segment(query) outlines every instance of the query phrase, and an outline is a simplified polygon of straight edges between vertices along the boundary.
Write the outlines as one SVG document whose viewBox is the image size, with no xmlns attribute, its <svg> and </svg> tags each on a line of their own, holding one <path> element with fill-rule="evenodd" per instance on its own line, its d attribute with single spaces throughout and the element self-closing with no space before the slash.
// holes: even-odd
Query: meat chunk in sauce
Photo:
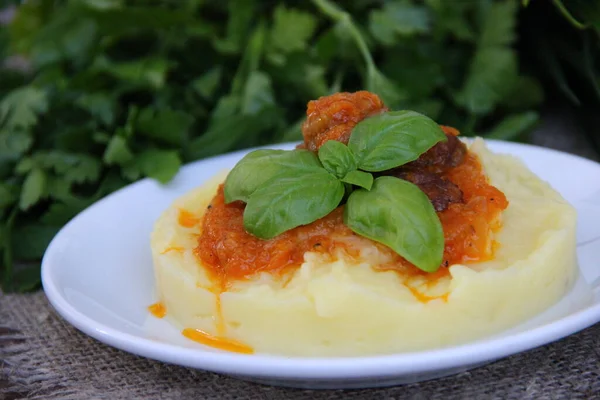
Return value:
<svg viewBox="0 0 600 400">
<path fill-rule="evenodd" d="M 455 136 L 459 133 L 453 128 L 441 126 L 446 135 L 447 141 L 438 143 L 414 161 L 397 168 L 383 172 L 383 175 L 389 175 L 404 179 L 418 186 L 428 197 L 432 203 L 436 211 L 440 212 L 448 208 L 450 204 L 463 202 L 463 194 L 459 187 L 442 175 L 443 173 L 451 168 L 458 166 L 463 160 L 467 151 L 466 146 Z"/>
<path fill-rule="evenodd" d="M 443 142 L 438 143 L 422 155 L 416 160 L 405 165 L 404 167 L 412 169 L 424 169 L 431 172 L 440 173 L 458 165 L 462 162 L 467 151 L 466 146 L 457 137 L 458 131 L 452 127 L 440 126 L 445 133 L 447 140 Z"/>
<path fill-rule="evenodd" d="M 343 92 L 323 97 L 308 103 L 307 112 L 307 117 L 302 127 L 304 143 L 297 147 L 317 151 L 327 140 L 335 140 L 347 144 L 354 126 L 367 117 L 388 111 L 380 98 L 375 94 L 365 91 L 359 91 L 354 93 Z M 380 173 L 379 175 L 388 175 L 407 180 L 417 185 L 429 198 L 437 211 L 443 211 L 451 204 L 463 201 L 462 191 L 455 184 L 441 175 L 445 171 L 460 164 L 465 156 L 467 150 L 465 145 L 456 137 L 459 133 L 455 128 L 440 126 L 447 136 L 447 141 L 438 143 L 416 160 L 401 167 Z"/>
<path fill-rule="evenodd" d="M 307 112 L 307 117 L 302 127 L 304 143 L 298 147 L 313 151 L 317 151 L 327 140 L 335 140 L 347 144 L 352 130 L 356 124 L 365 118 L 388 110 L 378 96 L 366 91 L 360 91 L 353 93 L 343 92 L 319 98 L 308 103 Z"/>
<path fill-rule="evenodd" d="M 392 175 L 408 181 L 416 185 L 425 193 L 432 203 L 436 211 L 440 212 L 446 209 L 450 204 L 463 202 L 463 194 L 459 187 L 449 180 L 439 174 L 420 169 L 397 169 Z"/>
</svg>

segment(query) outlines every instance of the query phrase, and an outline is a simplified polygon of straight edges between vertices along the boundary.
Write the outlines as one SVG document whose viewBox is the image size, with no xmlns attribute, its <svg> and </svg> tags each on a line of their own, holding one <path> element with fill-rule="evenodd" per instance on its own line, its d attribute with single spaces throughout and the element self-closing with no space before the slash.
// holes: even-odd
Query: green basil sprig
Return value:
<svg viewBox="0 0 600 400">
<path fill-rule="evenodd" d="M 381 177 L 374 179 L 372 173 L 394 168 L 414 160 L 437 143 L 447 138 L 439 126 L 429 118 L 413 111 L 397 111 L 370 117 L 357 124 L 351 134 L 348 146 L 336 141 L 328 141 L 319 149 L 318 154 L 305 150 L 256 150 L 246 155 L 229 173 L 224 188 L 225 201 L 229 203 L 237 200 L 245 202 L 244 227 L 250 233 L 262 239 L 271 239 L 292 228 L 310 223 L 325 216 L 338 207 L 347 194 L 343 222 L 357 234 L 386 245 L 419 268 L 428 272 L 435 272 L 441 263 L 444 249 L 444 237 L 440 221 L 427 196 L 415 184 L 393 177 Z"/>
</svg>

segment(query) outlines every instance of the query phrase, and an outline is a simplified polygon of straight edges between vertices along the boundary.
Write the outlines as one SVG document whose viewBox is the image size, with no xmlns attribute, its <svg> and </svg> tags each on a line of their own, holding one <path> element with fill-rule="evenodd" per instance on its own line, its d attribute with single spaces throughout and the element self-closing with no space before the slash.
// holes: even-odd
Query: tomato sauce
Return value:
<svg viewBox="0 0 600 400">
<path fill-rule="evenodd" d="M 200 222 L 200 219 L 198 218 L 192 213 L 186 210 L 180 209 L 179 210 L 178 221 L 181 226 L 188 228 L 194 227 L 196 225 Z"/>
<path fill-rule="evenodd" d="M 210 347 L 233 352 L 245 354 L 254 354 L 254 349 L 249 346 L 231 339 L 228 339 L 224 337 L 215 336 L 198 329 L 187 328 L 182 331 L 183 336 L 187 337 L 187 338 Z"/>
<path fill-rule="evenodd" d="M 354 246 L 346 239 L 351 236 L 358 236 L 343 223 L 343 205 L 328 215 L 308 225 L 297 227 L 269 240 L 260 239 L 246 232 L 243 225 L 243 213 L 245 204 L 239 201 L 226 205 L 224 201 L 223 188 L 221 184 L 202 220 L 202 229 L 195 252 L 205 267 L 223 283 L 247 278 L 259 272 L 281 275 L 291 268 L 297 268 L 303 261 L 305 252 L 310 251 L 332 255 L 335 248 L 342 248 L 351 256 L 357 256 L 360 249 Z M 448 266 L 458 263 L 469 263 L 487 260 L 493 257 L 494 246 L 493 233 L 501 227 L 500 214 L 509 204 L 502 192 L 490 184 L 476 155 L 468 152 L 461 163 L 442 174 L 462 190 L 464 202 L 452 204 L 445 210 L 438 213 L 444 230 L 445 244 L 443 261 L 440 269 L 434 273 L 427 273 L 419 269 L 384 245 L 374 243 L 381 251 L 387 252 L 393 261 L 385 265 L 376 266 L 377 269 L 396 270 L 406 277 L 421 276 L 433 281 L 448 274 Z M 353 242 L 359 246 L 361 240 Z"/>
<path fill-rule="evenodd" d="M 155 317 L 158 318 L 163 318 L 166 314 L 166 308 L 162 303 L 158 302 L 148 307 L 149 312 Z"/>
</svg>

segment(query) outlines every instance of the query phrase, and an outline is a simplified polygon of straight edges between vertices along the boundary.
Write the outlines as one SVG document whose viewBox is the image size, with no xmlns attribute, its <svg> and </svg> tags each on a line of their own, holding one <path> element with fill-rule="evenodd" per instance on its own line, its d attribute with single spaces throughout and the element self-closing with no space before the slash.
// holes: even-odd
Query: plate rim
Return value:
<svg viewBox="0 0 600 400">
<path fill-rule="evenodd" d="M 120 331 L 90 318 L 73 307 L 61 294 L 56 282 L 52 278 L 51 256 L 59 246 L 64 235 L 76 221 L 121 192 L 153 181 L 149 178 L 145 178 L 126 186 L 108 195 L 86 208 L 64 225 L 51 241 L 42 259 L 41 270 L 43 289 L 50 303 L 60 316 L 80 331 L 105 344 L 133 354 L 168 363 L 216 372 L 247 376 L 321 380 L 326 379 L 341 379 L 372 378 L 429 372 L 492 361 L 545 345 L 564 338 L 600 322 L 600 301 L 580 310 L 535 328 L 498 338 L 482 339 L 455 346 L 437 349 L 384 355 L 341 357 L 292 357 L 258 354 L 248 355 L 210 351 L 161 342 Z M 583 157 L 558 150 L 527 144 L 485 139 L 491 150 L 510 154 L 510 148 L 547 152 L 576 160 L 600 170 L 600 163 Z M 234 151 L 192 162 L 182 166 L 181 171 L 227 157 L 238 157 L 255 149 L 268 148 L 289 148 L 299 142 L 288 142 L 275 145 L 261 146 Z"/>
</svg>

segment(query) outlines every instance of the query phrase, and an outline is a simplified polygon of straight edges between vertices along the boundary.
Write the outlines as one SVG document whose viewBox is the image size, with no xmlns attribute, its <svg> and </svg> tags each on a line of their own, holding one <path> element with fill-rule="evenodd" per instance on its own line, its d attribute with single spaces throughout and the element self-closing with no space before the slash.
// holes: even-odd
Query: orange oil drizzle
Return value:
<svg viewBox="0 0 600 400">
<path fill-rule="evenodd" d="M 411 292 L 419 302 L 426 303 L 433 300 L 438 299 L 440 299 L 447 303 L 448 299 L 449 293 L 439 296 L 429 296 L 424 294 L 420 292 L 416 289 L 412 287 L 408 286 L 406 286 Z"/>
<path fill-rule="evenodd" d="M 182 331 L 183 335 L 189 339 L 208 346 L 222 350 L 246 354 L 253 354 L 254 350 L 249 346 L 234 340 L 212 335 L 197 329 L 187 328 Z"/>
<path fill-rule="evenodd" d="M 174 251 L 181 253 L 184 251 L 184 248 L 180 246 L 170 246 L 163 250 L 160 254 L 165 254 L 169 252 Z"/>
<path fill-rule="evenodd" d="M 166 314 L 166 308 L 162 303 L 158 302 L 154 304 L 153 304 L 148 307 L 149 312 L 155 317 L 158 318 L 163 318 Z"/>
<path fill-rule="evenodd" d="M 215 293 L 216 318 L 215 323 L 217 331 L 217 335 L 224 338 L 226 329 L 225 326 L 224 319 L 222 311 L 221 294 L 223 291 L 222 287 L 219 291 Z"/>
<path fill-rule="evenodd" d="M 188 228 L 194 227 L 196 225 L 200 222 L 200 218 L 197 217 L 192 213 L 188 211 L 183 209 L 179 209 L 178 223 L 182 226 Z"/>
</svg>

